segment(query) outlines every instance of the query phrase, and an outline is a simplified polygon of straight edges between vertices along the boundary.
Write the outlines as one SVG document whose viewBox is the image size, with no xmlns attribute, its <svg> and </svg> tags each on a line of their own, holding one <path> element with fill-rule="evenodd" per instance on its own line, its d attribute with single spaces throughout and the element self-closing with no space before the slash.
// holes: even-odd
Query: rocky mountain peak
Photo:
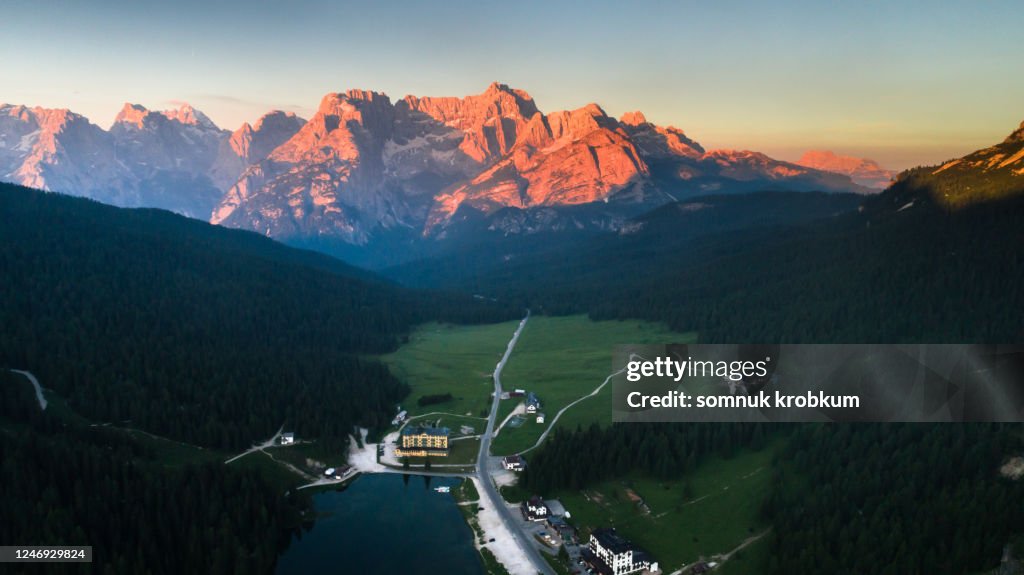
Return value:
<svg viewBox="0 0 1024 575">
<path fill-rule="evenodd" d="M 204 114 L 187 103 L 183 103 L 179 108 L 162 112 L 163 115 L 170 120 L 179 122 L 179 123 L 206 129 L 219 130 L 212 120 Z"/>
<path fill-rule="evenodd" d="M 482 95 L 489 95 L 496 96 L 503 94 L 511 96 L 523 102 L 533 102 L 532 96 L 524 90 L 512 88 L 506 84 L 498 82 L 492 82 Z"/>
<path fill-rule="evenodd" d="M 221 131 L 210 118 L 200 111 L 185 103 L 174 109 L 162 111 L 151 111 L 141 104 L 125 103 L 115 118 L 114 125 L 124 127 L 144 128 L 148 123 L 168 121 L 187 126 L 209 131 Z"/>
<path fill-rule="evenodd" d="M 619 126 L 616 120 L 608 116 L 602 108 L 596 103 L 591 103 L 571 111 L 554 112 L 547 115 L 552 137 L 556 140 L 564 138 L 577 139 L 597 130 L 616 130 Z"/>
<path fill-rule="evenodd" d="M 633 111 L 623 114 L 619 121 L 623 124 L 631 126 L 638 126 L 649 123 L 641 111 Z"/>
<path fill-rule="evenodd" d="M 114 124 L 129 124 L 141 128 L 146 117 L 149 113 L 148 109 L 141 105 L 126 102 L 115 118 Z"/>
<path fill-rule="evenodd" d="M 390 105 L 390 98 L 385 94 L 366 90 L 356 89 L 350 89 L 344 92 L 334 93 L 329 93 L 323 97 L 319 106 L 318 112 L 326 114 L 339 115 L 343 115 L 344 111 L 355 107 L 367 105 Z"/>
<path fill-rule="evenodd" d="M 1019 126 L 1017 130 L 1010 134 L 1004 141 L 1004 143 L 1011 143 L 1024 142 L 1024 121 L 1022 121 Z"/>
<path fill-rule="evenodd" d="M 0 116 L 4 116 L 16 119 L 22 122 L 34 121 L 34 117 L 30 109 L 23 105 L 0 104 Z"/>
<path fill-rule="evenodd" d="M 259 118 L 253 127 L 254 131 L 259 132 L 264 130 L 295 126 L 296 125 L 301 126 L 306 121 L 293 113 L 279 110 L 273 110 Z"/>
<path fill-rule="evenodd" d="M 576 111 L 578 112 L 587 114 L 595 118 L 608 118 L 607 114 L 599 104 L 591 102 Z"/>
<path fill-rule="evenodd" d="M 464 136 L 459 149 L 476 162 L 487 163 L 507 153 L 515 146 L 526 125 L 539 111 L 531 96 L 524 91 L 512 89 L 503 84 L 493 83 L 483 93 L 462 98 L 456 97 L 425 97 L 407 96 L 399 103 L 402 108 L 412 112 L 424 114 L 448 127 L 464 132 Z"/>
<path fill-rule="evenodd" d="M 356 89 L 326 94 L 309 122 L 287 112 L 273 111 L 231 133 L 218 129 L 209 118 L 188 104 L 160 113 L 136 104 L 125 104 L 108 132 L 69 112 L 6 106 L 0 108 L 0 173 L 20 183 L 91 196 L 120 205 L 162 207 L 229 226 L 250 229 L 276 238 L 362 244 L 415 232 L 442 235 L 467 218 L 488 217 L 512 209 L 557 211 L 568 206 L 603 203 L 628 211 L 695 195 L 762 189 L 861 191 L 847 177 L 776 160 L 755 152 L 706 151 L 680 129 L 655 125 L 637 110 L 615 120 L 596 102 L 571 110 L 542 113 L 529 93 L 495 81 L 479 93 L 463 97 L 406 97 L 393 102 L 385 93 Z"/>
<path fill-rule="evenodd" d="M 230 136 L 229 143 L 230 147 L 241 163 L 234 168 L 236 178 L 248 165 L 261 161 L 265 158 L 276 148 L 296 134 L 306 121 L 293 113 L 276 110 L 268 113 L 259 118 L 254 125 L 245 123 Z M 231 181 L 226 185 L 230 186 L 235 181 Z"/>
</svg>

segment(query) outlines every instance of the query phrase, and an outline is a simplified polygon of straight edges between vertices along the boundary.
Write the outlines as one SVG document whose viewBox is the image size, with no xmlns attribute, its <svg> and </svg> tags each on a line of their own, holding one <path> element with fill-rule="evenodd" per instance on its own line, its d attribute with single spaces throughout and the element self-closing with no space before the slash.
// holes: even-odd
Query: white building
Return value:
<svg viewBox="0 0 1024 575">
<path fill-rule="evenodd" d="M 536 423 L 541 424 L 545 423 L 545 415 L 542 413 L 537 413 L 536 418 Z"/>
<path fill-rule="evenodd" d="M 290 445 L 294 444 L 295 440 L 294 433 L 283 433 L 280 438 L 280 445 Z"/>
<path fill-rule="evenodd" d="M 525 459 L 519 455 L 511 455 L 503 457 L 502 464 L 504 469 L 517 472 L 525 470 L 526 464 Z"/>
<path fill-rule="evenodd" d="M 521 509 L 524 519 L 532 521 L 544 521 L 548 516 L 548 509 L 543 499 L 538 496 L 534 496 L 522 503 Z"/>
<path fill-rule="evenodd" d="M 598 528 L 592 533 L 588 547 L 583 553 L 584 559 L 596 567 L 599 572 L 609 572 L 613 575 L 624 575 L 640 572 L 658 572 L 658 564 L 648 554 L 617 534 L 614 528 Z"/>
</svg>

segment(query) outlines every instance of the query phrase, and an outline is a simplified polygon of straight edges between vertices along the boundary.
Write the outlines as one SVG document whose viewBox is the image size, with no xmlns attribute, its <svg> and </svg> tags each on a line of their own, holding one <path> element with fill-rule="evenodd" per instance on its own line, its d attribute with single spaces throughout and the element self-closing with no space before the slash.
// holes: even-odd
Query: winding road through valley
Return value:
<svg viewBox="0 0 1024 575">
<path fill-rule="evenodd" d="M 492 478 L 492 474 L 500 464 L 500 458 L 490 456 L 490 447 L 499 408 L 502 390 L 501 383 L 501 374 L 530 316 L 529 310 L 526 316 L 520 323 L 508 345 L 504 354 L 496 366 L 493 374 L 494 386 L 494 394 L 485 431 L 481 436 L 480 447 L 477 460 L 476 474 L 482 489 L 480 495 L 482 501 L 487 500 L 489 505 L 498 511 L 504 524 L 537 572 L 546 575 L 555 575 L 554 571 L 541 555 L 529 536 L 521 529 L 520 522 L 515 518 L 498 491 Z"/>
</svg>

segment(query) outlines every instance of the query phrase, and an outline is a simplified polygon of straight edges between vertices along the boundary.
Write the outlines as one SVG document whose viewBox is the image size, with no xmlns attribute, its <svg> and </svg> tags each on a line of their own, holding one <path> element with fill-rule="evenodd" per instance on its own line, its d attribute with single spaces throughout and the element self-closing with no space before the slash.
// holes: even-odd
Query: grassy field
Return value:
<svg viewBox="0 0 1024 575">
<path fill-rule="evenodd" d="M 339 452 L 327 450 L 319 443 L 314 441 L 308 443 L 304 442 L 286 446 L 273 446 L 266 449 L 266 453 L 282 464 L 290 464 L 310 476 L 316 478 L 320 477 L 324 470 L 331 467 L 338 468 L 345 464 L 346 460 Z M 251 454 L 240 461 L 242 461 L 256 454 Z"/>
<path fill-rule="evenodd" d="M 766 570 L 766 566 L 771 556 L 770 534 L 758 540 L 743 549 L 738 551 L 729 560 L 716 569 L 716 575 L 762 575 Z"/>
<path fill-rule="evenodd" d="M 229 465 L 236 468 L 245 468 L 257 470 L 269 481 L 284 492 L 308 481 L 294 473 L 284 466 L 277 462 L 267 453 L 257 451 L 233 462 Z"/>
<path fill-rule="evenodd" d="M 477 326 L 455 326 L 432 323 L 421 326 L 410 335 L 409 342 L 393 353 L 379 357 L 395 376 L 410 385 L 411 393 L 402 406 L 411 416 L 437 412 L 461 415 L 486 416 L 493 387 L 491 375 L 519 323 L 515 322 Z M 453 400 L 420 407 L 417 402 L 420 397 L 452 393 Z"/>
<path fill-rule="evenodd" d="M 483 432 L 487 422 L 486 418 L 474 416 L 455 415 L 446 413 L 435 413 L 426 415 L 415 416 L 409 419 L 408 425 L 424 425 L 436 427 L 448 427 L 450 431 L 450 438 L 478 435 Z M 473 433 L 463 434 L 460 430 L 462 426 L 473 427 Z"/>
<path fill-rule="evenodd" d="M 782 443 L 777 440 L 761 451 L 740 453 L 729 459 L 711 459 L 683 479 L 665 482 L 634 476 L 604 483 L 584 490 L 544 495 L 559 498 L 570 513 L 584 540 L 592 529 L 598 527 L 615 527 L 624 536 L 650 551 L 659 561 L 664 572 L 668 573 L 697 560 L 728 552 L 740 545 L 745 539 L 766 529 L 767 525 L 758 519 L 759 508 L 769 489 L 771 459 Z M 756 565 L 764 544 L 759 540 L 743 550 L 729 562 L 730 573 L 752 573 L 758 570 L 742 568 Z M 642 510 L 635 497 L 642 498 L 650 512 Z"/>
<path fill-rule="evenodd" d="M 493 443 L 492 453 L 502 455 L 518 452 L 533 446 L 560 409 L 596 389 L 611 373 L 613 347 L 620 344 L 666 343 L 686 343 L 696 341 L 696 334 L 681 334 L 670 331 L 662 325 L 638 321 L 610 321 L 594 322 L 583 316 L 556 317 L 534 316 L 528 322 L 502 375 L 502 385 L 507 390 L 518 388 L 535 392 L 541 401 L 546 420 L 545 424 L 537 424 L 534 417 L 529 417 L 520 428 L 504 428 Z M 557 426 L 569 427 L 610 422 L 611 414 L 611 383 L 599 395 L 585 400 L 566 411 L 558 421 Z M 499 422 L 519 403 L 518 399 L 502 400 Z"/>
</svg>

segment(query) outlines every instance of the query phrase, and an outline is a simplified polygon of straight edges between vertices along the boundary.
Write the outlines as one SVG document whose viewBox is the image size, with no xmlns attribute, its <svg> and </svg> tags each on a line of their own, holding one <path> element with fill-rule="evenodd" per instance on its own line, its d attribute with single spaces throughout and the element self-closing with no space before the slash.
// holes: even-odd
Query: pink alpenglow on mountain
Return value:
<svg viewBox="0 0 1024 575">
<path fill-rule="evenodd" d="M 129 203 L 136 199 L 130 183 L 131 177 L 128 171 L 117 159 L 113 144 L 107 133 L 84 117 L 65 109 L 28 108 L 24 106 L 0 105 L 0 180 L 53 191 L 70 191 L 111 203 Z"/>
<path fill-rule="evenodd" d="M 796 163 L 800 165 L 828 172 L 842 174 L 850 177 L 855 183 L 875 189 L 883 189 L 888 186 L 896 172 L 882 168 L 873 160 L 835 154 L 831 151 L 817 151 L 813 150 L 805 153 Z"/>
<path fill-rule="evenodd" d="M 465 135 L 459 147 L 468 156 L 479 162 L 488 161 L 508 153 L 518 140 L 526 125 L 538 110 L 531 96 L 524 91 L 511 89 L 506 85 L 494 82 L 482 94 L 464 97 L 426 97 L 406 96 L 402 101 L 411 110 L 423 113 L 449 127 L 462 131 Z"/>
<path fill-rule="evenodd" d="M 516 229 L 543 230 L 547 226 L 583 225 L 605 228 L 661 204 L 707 194 L 778 191 L 870 192 L 845 175 L 781 161 L 753 151 L 707 151 L 680 128 L 656 125 L 637 110 L 613 119 L 595 102 L 574 110 L 542 112 L 529 93 L 494 82 L 481 93 L 463 97 L 405 97 L 396 101 L 379 92 L 356 90 L 325 94 L 316 113 L 308 121 L 278 110 L 232 132 L 218 128 L 206 115 L 186 104 L 168 111 L 152 111 L 138 104 L 125 104 L 109 132 L 68 111 L 6 106 L 0 109 L 0 179 L 88 197 L 118 205 L 160 207 L 227 226 L 252 230 L 282 240 L 319 244 L 367 245 L 380 238 L 443 237 L 462 222 L 507 221 Z"/>
</svg>

